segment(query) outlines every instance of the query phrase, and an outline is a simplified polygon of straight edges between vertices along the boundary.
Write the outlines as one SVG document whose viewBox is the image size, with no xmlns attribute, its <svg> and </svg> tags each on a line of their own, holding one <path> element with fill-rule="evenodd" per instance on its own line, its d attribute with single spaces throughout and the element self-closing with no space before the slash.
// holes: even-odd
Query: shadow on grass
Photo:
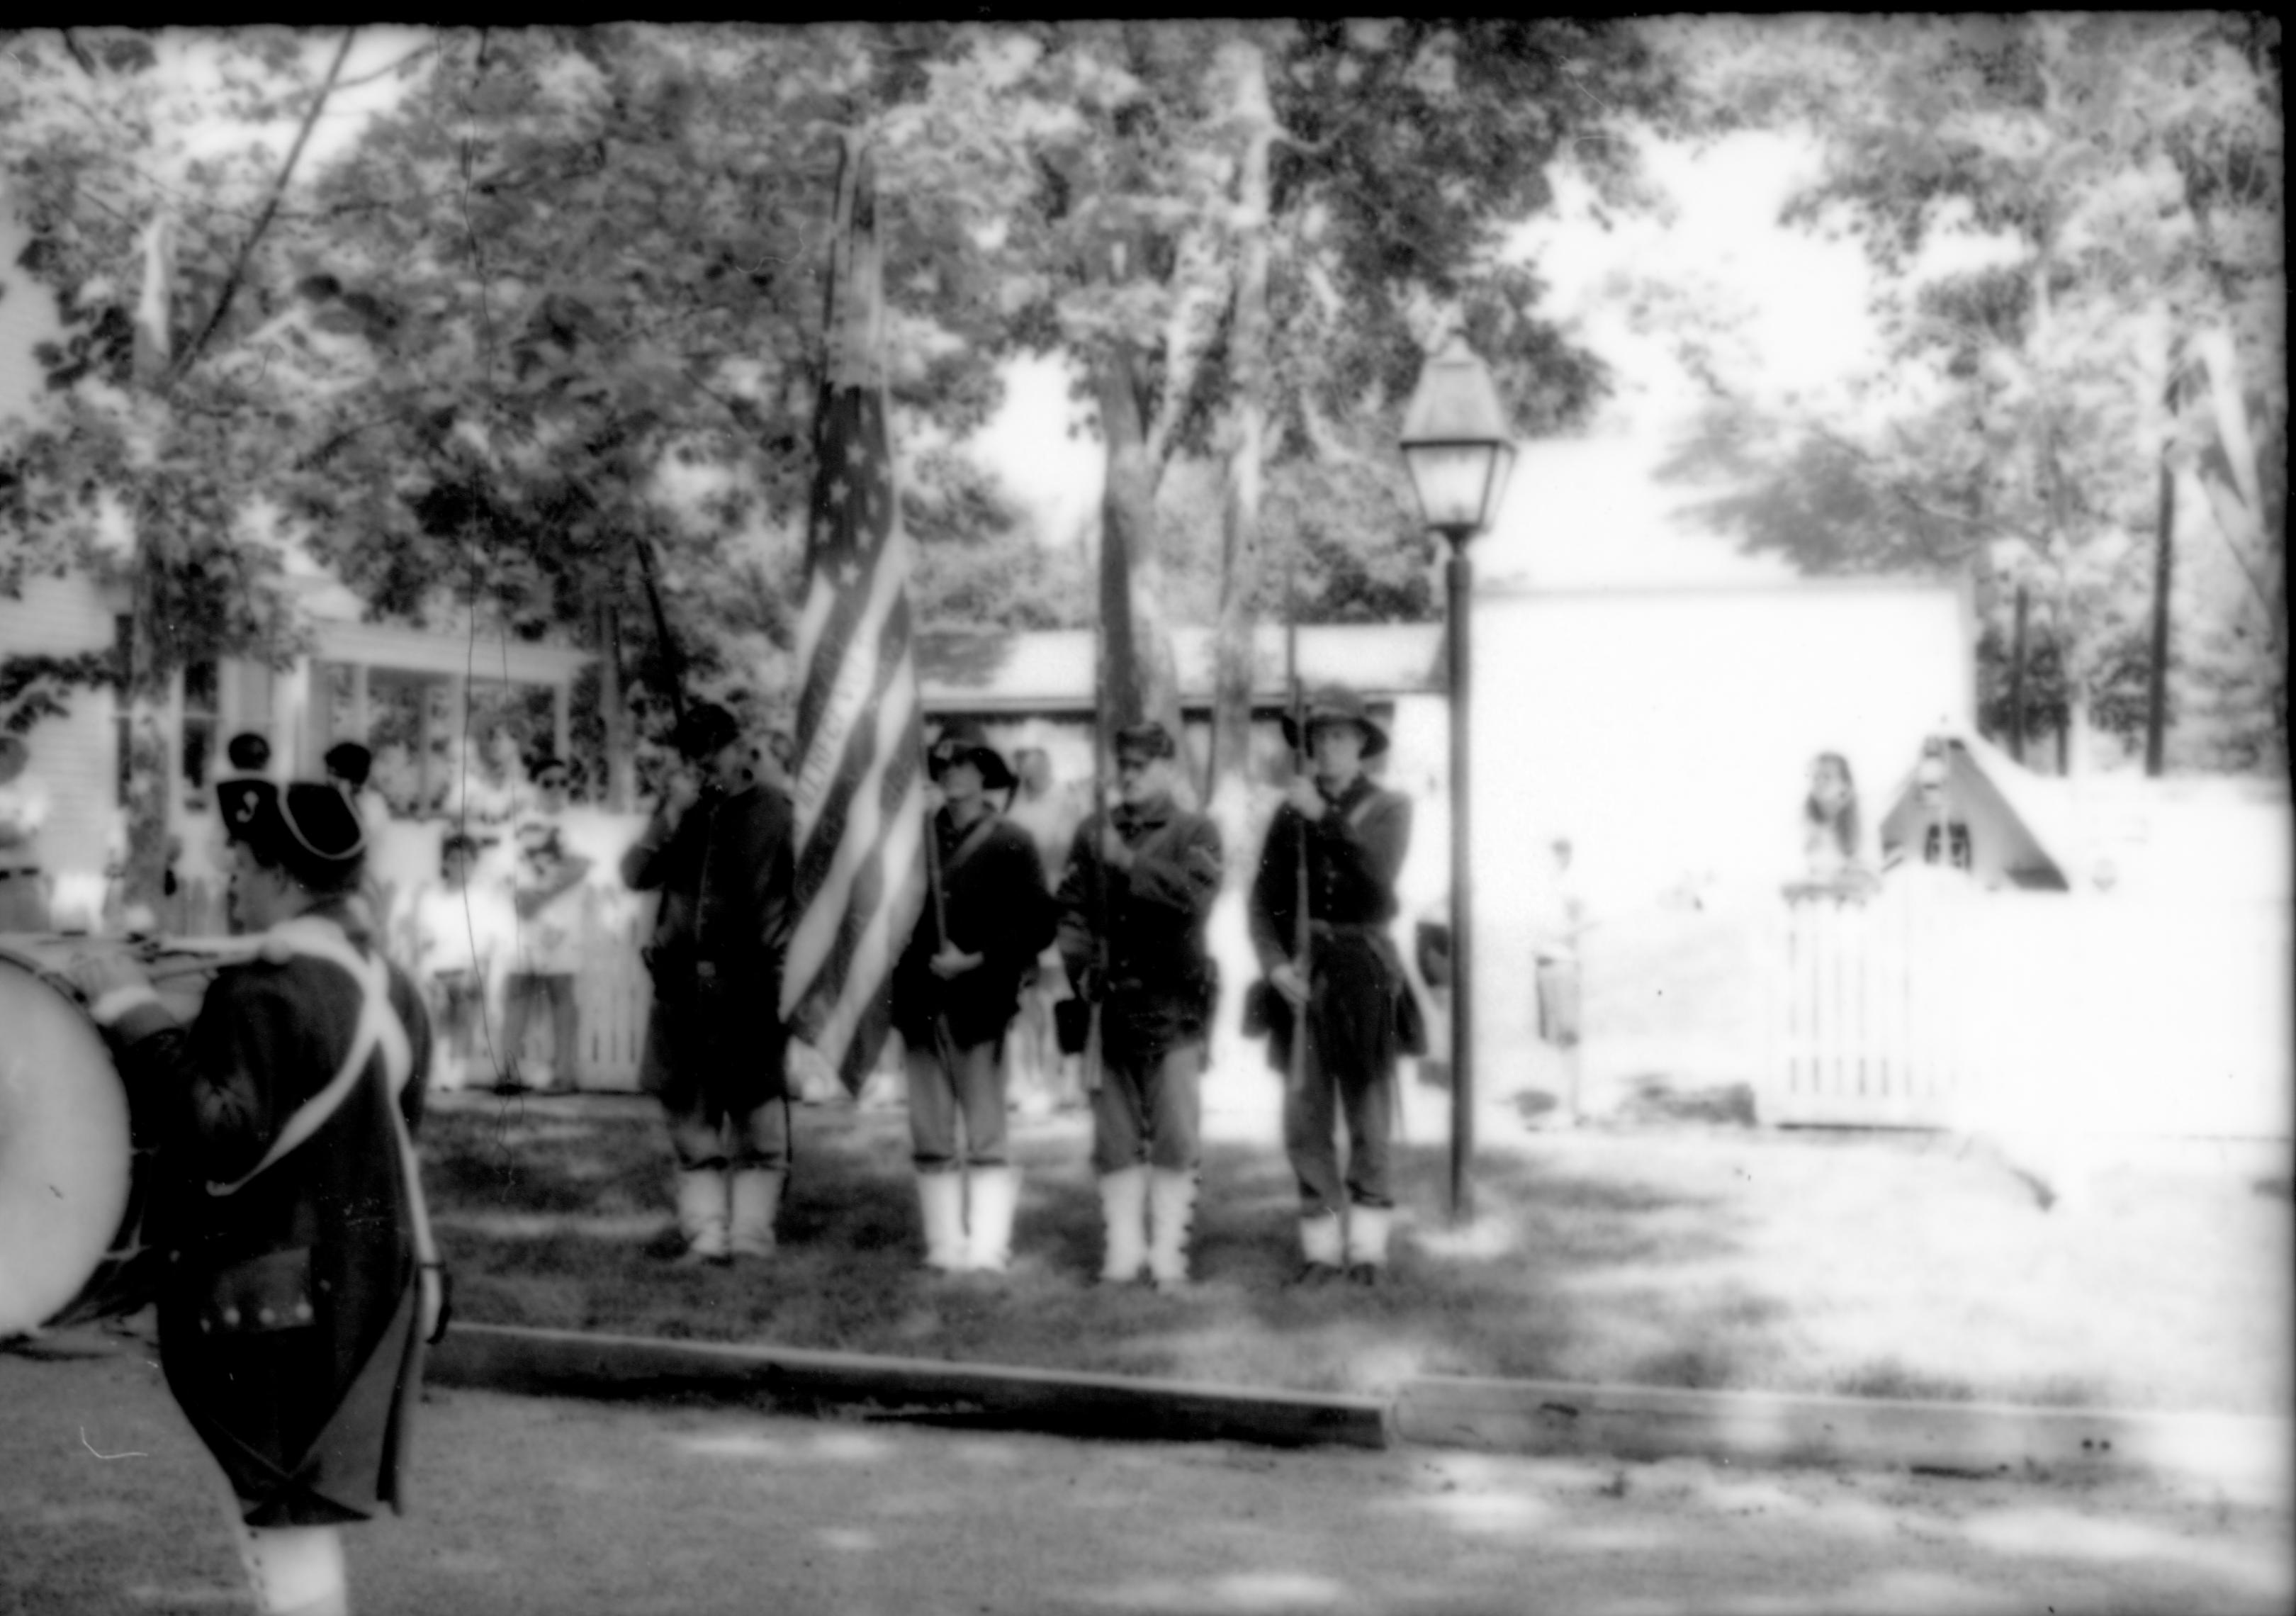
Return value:
<svg viewBox="0 0 2296 1616">
<path fill-rule="evenodd" d="M 900 1112 L 802 1107 L 796 1112 L 797 1160 L 774 1259 L 723 1268 L 676 1267 L 668 1155 L 659 1117 L 645 1102 L 603 1098 L 522 1105 L 472 1099 L 438 1108 L 425 1128 L 429 1182 L 463 1317 L 469 1320 L 1326 1390 L 1383 1393 L 1413 1373 L 1584 1378 L 1598 1328 L 1614 1333 L 1620 1308 L 1647 1317 L 1647 1351 L 1622 1362 L 1605 1346 L 1611 1378 L 1699 1385 L 1724 1381 L 1777 1321 L 1757 1298 L 1676 1294 L 1657 1284 L 1592 1303 L 1573 1293 L 1577 1281 L 1726 1252 L 1733 1236 L 1728 1209 L 1698 1196 L 1571 1173 L 1519 1155 L 1494 1154 L 1478 1168 L 1474 1243 L 1445 1239 L 1447 1150 L 1432 1143 L 1398 1149 L 1395 1181 L 1406 1226 L 1387 1284 L 1297 1289 L 1296 1189 L 1280 1149 L 1217 1142 L 1208 1146 L 1193 1251 L 1195 1284 L 1178 1295 L 1093 1284 L 1102 1252 L 1101 1210 L 1081 1115 L 1016 1122 L 1013 1145 L 1024 1179 L 1013 1271 L 1003 1278 L 933 1276 L 921 1268 L 906 1118 Z M 1695 1362 L 1668 1346 L 1685 1338 L 1702 1342 Z"/>
</svg>

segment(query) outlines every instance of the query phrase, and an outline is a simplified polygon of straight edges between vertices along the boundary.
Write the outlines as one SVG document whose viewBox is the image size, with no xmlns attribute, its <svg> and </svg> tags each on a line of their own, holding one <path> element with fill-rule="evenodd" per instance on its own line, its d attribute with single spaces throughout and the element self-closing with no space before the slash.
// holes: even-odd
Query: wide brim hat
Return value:
<svg viewBox="0 0 2296 1616">
<path fill-rule="evenodd" d="M 962 720 L 950 723 L 933 742 L 928 752 L 928 770 L 936 779 L 951 762 L 970 761 L 979 769 L 984 787 L 990 790 L 1009 790 L 1016 784 L 1016 776 L 1002 754 L 988 743 L 985 732 L 976 721 Z"/>
<path fill-rule="evenodd" d="M 216 788 L 226 836 L 249 845 L 264 863 L 283 866 L 299 876 L 326 877 L 357 865 L 366 850 L 365 829 L 348 796 L 335 784 L 298 780 L 282 787 L 264 778 L 220 781 Z"/>
<path fill-rule="evenodd" d="M 1367 705 L 1360 695 L 1341 686 L 1325 686 L 1310 694 L 1305 701 L 1304 724 L 1310 734 L 1318 725 L 1346 723 L 1354 725 L 1365 737 L 1362 756 L 1366 759 L 1383 754 L 1389 748 L 1389 734 L 1370 715 Z M 1283 729 L 1287 743 L 1297 749 L 1304 741 L 1288 713 L 1283 719 Z"/>
<path fill-rule="evenodd" d="M 672 743 L 681 757 L 693 760 L 709 757 L 741 737 L 741 725 L 728 710 L 711 702 L 689 708 L 676 724 Z"/>
</svg>

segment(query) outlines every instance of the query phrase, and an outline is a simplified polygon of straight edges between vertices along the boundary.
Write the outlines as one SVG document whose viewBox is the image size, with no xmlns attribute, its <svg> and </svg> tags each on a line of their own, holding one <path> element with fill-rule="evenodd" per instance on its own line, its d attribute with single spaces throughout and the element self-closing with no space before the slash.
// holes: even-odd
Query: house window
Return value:
<svg viewBox="0 0 2296 1616">
<path fill-rule="evenodd" d="M 181 732 L 181 776 L 184 805 L 187 811 L 204 812 L 209 803 L 208 790 L 220 721 L 220 681 L 218 663 L 211 659 L 187 664 L 184 670 Z"/>
</svg>

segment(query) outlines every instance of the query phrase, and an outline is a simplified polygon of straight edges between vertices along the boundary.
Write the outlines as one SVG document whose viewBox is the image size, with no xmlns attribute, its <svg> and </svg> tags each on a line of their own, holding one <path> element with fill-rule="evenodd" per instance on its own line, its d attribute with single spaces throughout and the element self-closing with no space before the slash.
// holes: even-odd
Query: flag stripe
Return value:
<svg viewBox="0 0 2296 1616">
<path fill-rule="evenodd" d="M 922 718 L 906 591 L 914 552 L 899 520 L 880 363 L 882 275 L 874 232 L 873 177 L 867 152 L 849 145 L 840 171 L 827 309 L 827 366 L 816 409 L 806 597 L 799 628 L 800 672 L 795 789 L 797 918 L 783 974 L 783 1013 L 857 1092 L 889 1032 L 891 971 L 923 901 Z"/>
<path fill-rule="evenodd" d="M 879 648 L 884 676 L 870 700 L 874 721 L 857 725 L 813 833 L 798 844 L 799 890 L 813 896 L 793 934 L 784 980 L 796 986 L 800 997 L 815 989 L 814 972 L 822 966 L 837 966 L 832 940 L 844 923 L 853 885 L 865 860 L 882 839 L 886 819 L 883 800 L 889 783 L 914 774 L 921 729 L 914 694 L 913 664 L 906 647 L 906 606 L 889 619 L 883 639 L 900 641 L 899 649 Z"/>
</svg>

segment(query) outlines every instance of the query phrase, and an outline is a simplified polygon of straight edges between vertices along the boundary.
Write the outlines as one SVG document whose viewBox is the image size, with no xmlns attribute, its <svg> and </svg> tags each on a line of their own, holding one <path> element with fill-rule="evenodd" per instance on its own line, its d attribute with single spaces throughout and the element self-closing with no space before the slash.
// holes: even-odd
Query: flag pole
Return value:
<svg viewBox="0 0 2296 1616">
<path fill-rule="evenodd" d="M 1292 1036 L 1288 1047 L 1287 1087 L 1294 1096 L 1304 1092 L 1307 1078 L 1311 936 L 1307 820 L 1295 810 L 1296 833 L 1294 945 L 1293 957 L 1303 990 L 1303 1000 L 1293 1008 Z M 1294 777 L 1307 777 L 1308 742 L 1302 685 L 1298 663 L 1297 546 L 1287 547 L 1285 586 L 1286 610 L 1285 634 L 1286 672 L 1292 723 Z"/>
<path fill-rule="evenodd" d="M 1093 799 L 1103 845 L 1091 849 L 1094 917 L 1092 963 L 1086 983 L 1087 1011 L 1086 1038 L 1081 1059 L 1080 1083 L 1086 1095 L 1095 1095 L 1102 1085 L 1103 1059 L 1102 1006 L 1105 996 L 1110 953 L 1105 837 L 1113 825 L 1105 778 L 1106 731 L 1104 712 L 1106 679 L 1103 661 L 1106 652 L 1103 625 L 1095 619 L 1093 665 Z"/>
</svg>

